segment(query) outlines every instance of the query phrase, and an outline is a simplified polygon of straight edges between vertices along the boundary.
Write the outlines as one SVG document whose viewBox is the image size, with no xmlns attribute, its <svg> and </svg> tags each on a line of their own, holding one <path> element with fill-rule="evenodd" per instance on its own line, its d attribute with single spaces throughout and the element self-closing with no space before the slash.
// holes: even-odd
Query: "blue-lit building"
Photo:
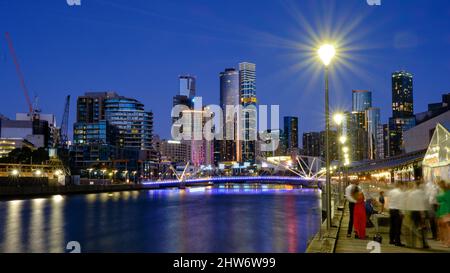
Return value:
<svg viewBox="0 0 450 273">
<path fill-rule="evenodd" d="M 73 159 L 75 169 L 86 169 L 92 167 L 93 164 L 100 164 L 103 162 L 108 162 L 116 159 L 118 131 L 116 127 L 110 125 L 105 119 L 94 123 L 78 122 L 74 124 L 74 136 L 72 150 L 73 148 Z"/>
<path fill-rule="evenodd" d="M 105 117 L 110 123 L 118 128 L 120 137 L 119 138 L 119 147 L 129 149 L 148 150 L 152 149 L 153 114 L 144 110 L 144 106 L 142 103 L 135 99 L 123 97 L 116 97 L 105 100 Z"/>
<path fill-rule="evenodd" d="M 157 155 L 152 146 L 153 114 L 144 110 L 144 105 L 137 100 L 120 96 L 112 92 L 96 92 L 94 93 L 87 93 L 83 96 L 78 97 L 77 102 L 77 121 L 74 125 L 73 137 L 74 141 L 71 151 L 71 168 L 75 174 L 82 174 L 89 168 L 110 168 L 119 171 L 129 172 L 134 171 L 139 175 L 146 176 L 140 167 L 149 161 L 155 169 L 158 162 Z"/>
</svg>

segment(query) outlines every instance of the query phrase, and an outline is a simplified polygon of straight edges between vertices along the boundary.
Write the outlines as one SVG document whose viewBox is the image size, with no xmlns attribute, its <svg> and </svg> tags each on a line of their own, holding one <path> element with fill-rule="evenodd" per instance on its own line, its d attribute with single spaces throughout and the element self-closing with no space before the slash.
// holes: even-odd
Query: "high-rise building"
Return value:
<svg viewBox="0 0 450 273">
<path fill-rule="evenodd" d="M 348 121 L 347 135 L 349 139 L 351 146 L 351 161 L 361 161 L 369 158 L 369 153 L 374 151 L 369 151 L 368 135 L 367 110 L 372 107 L 372 92 L 365 90 L 352 90 L 352 107 L 351 120 Z M 377 128 L 371 128 L 374 130 L 371 132 L 372 136 L 377 133 Z"/>
<path fill-rule="evenodd" d="M 413 76 L 411 73 L 404 71 L 400 71 L 392 73 L 392 118 L 389 119 L 389 150 L 390 156 L 395 156 L 403 153 L 403 132 L 415 126 L 416 122 L 414 114 L 413 99 Z"/>
<path fill-rule="evenodd" d="M 145 111 L 144 106 L 142 103 L 135 99 L 123 97 L 108 98 L 104 101 L 105 113 L 105 117 L 110 123 L 118 128 L 120 137 L 119 143 L 120 147 L 129 149 L 148 150 L 152 149 L 153 119 L 153 113 Z"/>
<path fill-rule="evenodd" d="M 309 132 L 303 134 L 303 150 L 302 152 L 304 156 L 320 157 L 325 160 L 326 154 L 326 134 L 325 130 L 320 132 Z M 329 135 L 330 145 L 330 160 L 332 161 L 338 159 L 338 145 L 337 132 L 332 130 L 331 130 Z"/>
<path fill-rule="evenodd" d="M 389 149 L 390 149 L 389 140 L 390 136 L 389 131 L 389 124 L 383 124 L 383 142 L 384 154 L 384 158 L 388 158 L 390 154 Z"/>
<path fill-rule="evenodd" d="M 238 139 L 239 133 L 239 111 L 234 112 L 230 112 L 231 108 L 235 108 L 240 105 L 239 72 L 232 68 L 227 68 L 225 71 L 220 73 L 220 103 L 223 113 L 223 126 L 222 130 L 223 136 L 223 140 L 216 140 L 214 144 L 214 161 L 217 166 L 219 162 L 224 162 L 241 161 L 242 152 L 241 149 L 240 139 Z"/>
<path fill-rule="evenodd" d="M 380 159 L 379 143 L 379 139 L 378 130 L 379 132 L 381 122 L 380 117 L 380 109 L 372 107 L 365 110 L 366 123 L 367 135 L 368 159 L 371 160 Z"/>
<path fill-rule="evenodd" d="M 134 99 L 122 97 L 112 92 L 96 92 L 94 93 L 87 93 L 83 96 L 78 97 L 77 102 L 77 121 L 74 125 L 74 144 L 72 148 L 72 165 L 76 172 L 82 172 L 82 169 L 89 168 L 94 164 L 106 164 L 116 169 L 139 170 L 138 160 L 157 162 L 156 153 L 152 146 L 153 116 L 151 112 L 146 112 L 142 103 Z"/>
<path fill-rule="evenodd" d="M 284 138 L 287 151 L 291 153 L 293 152 L 297 152 L 298 150 L 299 145 L 298 140 L 298 117 L 287 116 L 285 117 L 284 118 L 284 130 L 285 138 Z"/>
<path fill-rule="evenodd" d="M 104 101 L 109 98 L 114 98 L 119 96 L 114 92 L 88 92 L 83 96 L 79 96 L 77 99 L 77 119 L 76 117 L 77 122 L 92 123 L 97 122 L 101 120 L 105 120 L 105 112 Z"/>
<path fill-rule="evenodd" d="M 180 86 L 179 91 L 179 95 L 181 96 L 185 96 L 189 98 L 194 98 L 196 94 L 196 78 L 195 76 L 187 75 L 183 75 L 179 76 L 179 84 Z"/>
<path fill-rule="evenodd" d="M 320 133 L 318 132 L 309 132 L 303 134 L 303 155 L 315 157 L 319 157 L 321 156 L 320 145 L 321 140 L 320 139 Z"/>
<path fill-rule="evenodd" d="M 413 76 L 411 73 L 404 71 L 400 71 L 392 73 L 392 108 L 393 118 L 410 118 L 414 116 L 413 97 Z"/>
<path fill-rule="evenodd" d="M 257 123 L 256 119 L 257 115 L 256 104 L 257 104 L 256 91 L 256 65 L 248 62 L 243 62 L 239 64 L 239 70 L 240 102 L 244 108 L 243 113 L 243 130 L 242 151 L 242 161 L 246 162 L 255 163 L 255 148 L 257 136 Z"/>
<path fill-rule="evenodd" d="M 369 108 L 372 107 L 372 94 L 370 91 L 364 90 L 353 90 L 352 93 L 352 111 L 355 112 L 363 112 Z"/>
<path fill-rule="evenodd" d="M 185 143 L 180 141 L 168 140 L 164 140 L 160 142 L 160 147 L 161 161 L 163 161 L 173 163 L 180 163 L 184 165 L 187 162 L 191 161 L 191 157 L 189 156 L 191 155 L 190 146 Z"/>
</svg>

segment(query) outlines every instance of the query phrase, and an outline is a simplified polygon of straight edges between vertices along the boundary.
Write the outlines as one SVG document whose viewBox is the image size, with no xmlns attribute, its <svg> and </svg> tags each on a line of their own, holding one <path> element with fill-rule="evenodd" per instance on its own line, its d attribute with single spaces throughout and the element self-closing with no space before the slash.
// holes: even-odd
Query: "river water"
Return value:
<svg viewBox="0 0 450 273">
<path fill-rule="evenodd" d="M 168 253 L 193 252 L 198 253 L 221 252 L 232 252 L 237 253 L 260 252 L 293 253 L 305 251 L 309 239 L 318 231 L 320 220 L 320 194 L 315 190 L 276 185 L 236 185 L 188 188 L 184 190 L 176 189 L 165 189 L 65 196 L 0 202 L 0 252 L 71 252 L 66 248 L 69 242 L 75 241 L 75 251 L 88 252 L 159 252 Z"/>
</svg>

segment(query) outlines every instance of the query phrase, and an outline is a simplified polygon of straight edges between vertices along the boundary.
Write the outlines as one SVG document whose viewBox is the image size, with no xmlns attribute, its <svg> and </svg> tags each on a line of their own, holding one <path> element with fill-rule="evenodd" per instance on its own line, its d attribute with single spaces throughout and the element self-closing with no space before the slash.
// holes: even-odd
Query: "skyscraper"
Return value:
<svg viewBox="0 0 450 273">
<path fill-rule="evenodd" d="M 118 128 L 120 136 L 120 147 L 127 148 L 134 148 L 140 150 L 148 150 L 152 149 L 153 119 L 153 113 L 145 111 L 143 104 L 137 100 L 120 96 L 121 97 L 109 98 L 104 101 L 105 109 L 105 118 L 109 121 L 111 125 L 114 125 Z"/>
<path fill-rule="evenodd" d="M 373 160 L 380 158 L 379 143 L 379 133 L 381 121 L 380 120 L 380 109 L 372 107 L 365 110 L 366 123 L 365 127 L 367 128 L 368 142 L 367 140 L 368 154 L 368 159 Z"/>
<path fill-rule="evenodd" d="M 297 151 L 299 146 L 298 143 L 298 117 L 287 116 L 285 117 L 284 118 L 284 129 L 285 139 L 286 145 L 285 143 L 286 148 L 289 153 L 295 152 Z"/>
<path fill-rule="evenodd" d="M 352 111 L 355 112 L 363 112 L 369 108 L 372 107 L 372 94 L 370 91 L 364 90 L 353 90 L 352 93 Z"/>
<path fill-rule="evenodd" d="M 182 75 L 180 76 L 179 77 L 179 83 L 180 87 L 179 91 L 179 95 L 188 97 L 189 98 L 194 98 L 196 94 L 196 78 L 195 76 L 187 75 Z"/>
<path fill-rule="evenodd" d="M 392 118 L 389 119 L 389 152 L 390 156 L 395 156 L 401 154 L 403 151 L 403 132 L 415 126 L 415 120 L 413 102 L 413 76 L 411 73 L 404 71 L 400 71 L 392 73 Z"/>
<path fill-rule="evenodd" d="M 411 73 L 404 71 L 400 71 L 392 73 L 392 106 L 393 118 L 410 118 L 414 116 L 413 97 L 413 76 Z"/>
<path fill-rule="evenodd" d="M 351 119 L 348 123 L 347 134 L 349 136 L 351 145 L 352 161 L 359 161 L 363 160 L 368 159 L 369 150 L 368 149 L 368 133 L 366 111 L 372 107 L 372 92 L 365 90 L 352 90 L 352 108 Z M 372 134 L 376 134 L 377 129 L 376 128 Z"/>
<path fill-rule="evenodd" d="M 241 153 L 240 140 L 238 139 L 239 125 L 239 114 L 238 110 L 235 115 L 230 109 L 240 105 L 239 84 L 239 72 L 232 68 L 227 68 L 225 71 L 220 73 L 220 103 L 223 113 L 223 126 L 222 130 L 223 136 L 223 140 L 216 140 L 214 146 L 214 159 L 215 163 L 221 162 L 240 161 L 241 159 Z M 233 139 L 226 139 L 231 138 Z"/>
<path fill-rule="evenodd" d="M 138 170 L 138 160 L 154 160 L 156 153 L 152 147 L 153 113 L 144 111 L 144 105 L 137 100 L 120 96 L 112 92 L 97 92 L 95 93 L 87 93 L 83 96 L 78 97 L 77 102 L 77 121 L 74 125 L 74 129 L 73 166 L 78 169 L 89 167 L 93 164 L 103 163 L 118 169 L 125 168 L 128 170 Z M 115 164 L 112 160 L 118 160 L 126 162 L 124 166 Z"/>
<path fill-rule="evenodd" d="M 242 141 L 242 161 L 253 163 L 255 162 L 255 149 L 257 134 L 257 128 L 256 117 L 257 113 L 256 108 L 257 101 L 256 94 L 256 65 L 252 63 L 244 62 L 239 64 L 239 73 L 240 99 L 241 103 L 244 108 L 243 115 L 243 135 L 244 139 Z"/>
</svg>

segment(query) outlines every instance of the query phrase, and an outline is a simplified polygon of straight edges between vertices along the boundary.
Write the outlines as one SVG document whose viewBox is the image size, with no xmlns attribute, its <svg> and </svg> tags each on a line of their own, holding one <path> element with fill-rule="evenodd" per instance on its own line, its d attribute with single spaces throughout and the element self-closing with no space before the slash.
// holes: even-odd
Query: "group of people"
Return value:
<svg viewBox="0 0 450 273">
<path fill-rule="evenodd" d="M 423 248 L 429 248 L 427 237 L 428 230 L 430 229 L 434 240 L 440 240 L 445 246 L 450 247 L 450 185 L 443 180 L 437 184 L 430 181 L 425 184 L 421 182 L 411 183 L 397 183 L 394 188 L 387 195 L 388 204 L 390 219 L 390 244 L 398 246 L 406 246 L 402 242 L 401 235 L 403 235 L 406 245 L 412 247 L 416 247 L 418 240 Z M 347 237 L 351 237 L 354 229 L 356 239 L 366 239 L 366 226 L 371 225 L 370 216 L 375 213 L 379 213 L 372 207 L 374 203 L 380 204 L 380 213 L 384 212 L 385 200 L 384 192 L 380 192 L 378 202 L 371 199 L 369 195 L 365 194 L 360 186 L 358 180 L 346 187 L 345 196 L 349 203 L 349 207 L 350 219 L 347 233 Z"/>
<path fill-rule="evenodd" d="M 412 186 L 406 183 L 397 183 L 394 189 L 389 192 L 390 233 L 390 243 L 399 246 L 405 246 L 402 242 L 401 237 L 402 233 L 407 246 L 416 247 L 418 240 L 423 248 L 429 248 L 427 237 L 428 230 L 430 230 L 432 235 L 433 240 L 440 240 L 446 247 L 450 247 L 450 187 L 445 181 L 441 181 L 436 185 L 434 182 L 430 181 L 425 184 L 419 181 Z"/>
</svg>

